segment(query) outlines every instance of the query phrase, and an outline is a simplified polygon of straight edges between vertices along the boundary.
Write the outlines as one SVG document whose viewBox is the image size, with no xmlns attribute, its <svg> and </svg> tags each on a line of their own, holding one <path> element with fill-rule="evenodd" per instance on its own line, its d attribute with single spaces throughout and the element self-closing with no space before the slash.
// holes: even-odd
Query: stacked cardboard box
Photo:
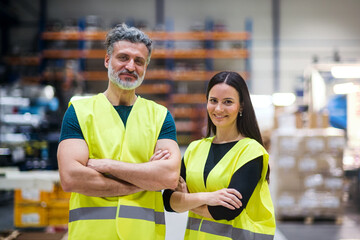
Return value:
<svg viewBox="0 0 360 240">
<path fill-rule="evenodd" d="M 50 194 L 50 198 L 48 206 L 48 222 L 49 226 L 52 226 L 67 225 L 69 217 L 69 201 L 71 193 L 65 192 L 61 188 L 60 184 L 56 184 L 55 183 L 53 192 Z"/>
<path fill-rule="evenodd" d="M 14 219 L 14 226 L 19 228 L 36 227 L 36 228 L 41 227 L 53 226 L 66 225 L 68 222 L 69 201 L 70 195 L 69 193 L 65 193 L 61 188 L 59 184 L 55 184 L 52 192 L 47 192 L 34 189 L 19 189 L 15 190 Z"/>
<path fill-rule="evenodd" d="M 342 159 L 345 142 L 344 132 L 340 130 L 329 128 L 324 129 L 295 129 L 291 131 L 283 131 L 279 129 L 274 132 L 272 139 L 271 157 L 274 165 L 274 173 L 276 189 L 275 203 L 277 216 L 280 218 L 285 217 L 336 217 L 341 216 L 343 209 L 343 176 Z"/>
</svg>

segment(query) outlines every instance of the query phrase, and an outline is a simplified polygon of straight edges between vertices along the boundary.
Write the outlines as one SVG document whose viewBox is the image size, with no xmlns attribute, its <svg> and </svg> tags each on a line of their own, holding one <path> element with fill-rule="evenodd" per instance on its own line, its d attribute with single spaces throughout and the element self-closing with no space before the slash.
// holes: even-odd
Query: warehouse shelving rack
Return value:
<svg viewBox="0 0 360 240">
<path fill-rule="evenodd" d="M 168 107 L 174 116 L 177 128 L 179 144 L 187 144 L 191 141 L 200 137 L 204 134 L 202 129 L 206 115 L 206 108 L 205 87 L 208 80 L 217 72 L 221 70 L 214 67 L 214 61 L 230 59 L 243 61 L 241 74 L 245 79 L 249 79 L 250 74 L 248 62 L 250 58 L 248 46 L 251 39 L 251 33 L 246 31 L 242 32 L 223 32 L 210 30 L 204 31 L 174 32 L 168 31 L 146 32 L 155 43 L 163 42 L 163 47 L 153 49 L 152 61 L 157 60 L 166 62 L 164 67 L 157 67 L 149 66 L 144 84 L 137 89 L 137 93 L 153 100 Z M 51 41 L 61 41 L 60 46 L 44 47 L 40 56 L 41 65 L 46 66 L 47 62 L 73 60 L 79 61 L 80 73 L 85 82 L 99 82 L 108 80 L 106 69 L 96 69 L 92 71 L 84 62 L 93 60 L 100 61 L 105 57 L 105 50 L 97 44 L 93 47 L 87 47 L 87 42 L 98 43 L 105 41 L 106 31 L 63 31 L 61 32 L 43 32 L 41 36 L 44 46 Z M 176 69 L 175 61 L 203 61 L 203 68 L 197 69 Z M 175 44 L 180 41 L 199 42 L 202 47 L 183 49 L 176 48 Z M 240 47 L 231 47 L 224 49 L 216 49 L 215 42 L 241 42 Z M 59 71 L 50 75 L 58 80 L 64 79 L 64 71 Z M 195 91 L 180 91 L 174 86 L 178 84 L 185 86 L 185 90 L 197 90 Z M 42 79 L 49 75 L 43 69 Z M 68 42 L 72 42 L 71 48 L 66 47 Z"/>
</svg>

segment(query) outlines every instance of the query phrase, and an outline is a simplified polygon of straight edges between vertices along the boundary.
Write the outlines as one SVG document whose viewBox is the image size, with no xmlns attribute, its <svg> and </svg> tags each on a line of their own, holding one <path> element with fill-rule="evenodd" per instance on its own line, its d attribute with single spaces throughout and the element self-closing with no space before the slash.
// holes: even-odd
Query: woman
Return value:
<svg viewBox="0 0 360 240">
<path fill-rule="evenodd" d="M 268 186 L 269 175 L 268 160 L 268 155 L 263 145 L 256 118 L 245 81 L 238 73 L 225 71 L 217 74 L 210 80 L 206 94 L 207 100 L 208 126 L 206 138 L 192 142 L 187 149 L 182 162 L 181 175 L 178 187 L 174 190 L 164 190 L 163 197 L 166 210 L 180 212 L 189 211 L 187 227 L 185 233 L 185 239 L 267 239 L 273 239 L 275 231 L 275 219 L 273 206 Z"/>
</svg>

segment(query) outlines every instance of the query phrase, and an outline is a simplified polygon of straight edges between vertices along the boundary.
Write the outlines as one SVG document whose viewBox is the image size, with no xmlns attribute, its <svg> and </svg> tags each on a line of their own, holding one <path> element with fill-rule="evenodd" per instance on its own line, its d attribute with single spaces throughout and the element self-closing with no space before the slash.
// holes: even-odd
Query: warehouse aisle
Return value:
<svg viewBox="0 0 360 240">
<path fill-rule="evenodd" d="M 166 215 L 167 227 L 166 236 L 166 240 L 183 240 L 183 237 L 186 225 L 187 212 L 178 214 L 176 213 L 168 213 L 167 211 Z M 275 239 L 273 240 L 290 240 L 293 238 L 287 238 L 278 230 L 277 230 L 275 235 Z"/>
<path fill-rule="evenodd" d="M 308 225 L 301 221 L 281 222 L 277 221 L 277 230 L 275 236 L 275 240 L 350 240 L 360 240 L 360 212 L 351 206 L 348 206 L 344 214 L 343 223 L 338 225 L 331 221 L 315 221 L 312 224 Z M 166 213 L 167 227 L 167 231 L 166 240 L 182 240 L 186 222 L 187 213 L 183 213 L 179 214 L 175 213 Z M 9 201 L 0 205 L 0 232 L 8 230 L 14 229 L 13 220 L 13 205 L 12 201 Z"/>
<path fill-rule="evenodd" d="M 277 226 L 279 231 L 285 236 L 287 240 L 348 240 L 360 240 L 360 231 L 359 227 L 360 223 L 360 213 L 352 207 L 347 207 L 344 215 L 342 224 L 336 224 L 332 221 L 314 221 L 314 223 L 308 225 L 301 222 L 278 222 Z"/>
<path fill-rule="evenodd" d="M 13 202 L 12 200 L 8 200 L 6 201 L 1 203 L 0 206 L 0 232 L 6 230 L 10 230 L 14 228 L 13 219 L 14 221 L 13 214 Z"/>
</svg>

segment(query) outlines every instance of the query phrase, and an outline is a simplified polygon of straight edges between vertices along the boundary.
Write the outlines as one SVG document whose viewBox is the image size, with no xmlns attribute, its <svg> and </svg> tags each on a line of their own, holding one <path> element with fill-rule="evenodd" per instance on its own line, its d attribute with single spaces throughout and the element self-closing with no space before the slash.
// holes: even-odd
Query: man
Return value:
<svg viewBox="0 0 360 240">
<path fill-rule="evenodd" d="M 129 28 L 124 24 L 114 27 L 107 35 L 105 43 L 106 47 L 105 66 L 108 70 L 109 83 L 105 92 L 90 98 L 73 101 L 64 116 L 58 150 L 58 160 L 61 183 L 64 190 L 72 193 L 70 201 L 69 224 L 69 239 L 112 239 L 165 239 L 165 222 L 161 190 L 167 188 L 175 188 L 179 179 L 180 153 L 176 140 L 175 122 L 166 108 L 153 102 L 136 95 L 135 90 L 142 82 L 151 57 L 152 41 L 142 32 L 135 28 Z"/>
</svg>

